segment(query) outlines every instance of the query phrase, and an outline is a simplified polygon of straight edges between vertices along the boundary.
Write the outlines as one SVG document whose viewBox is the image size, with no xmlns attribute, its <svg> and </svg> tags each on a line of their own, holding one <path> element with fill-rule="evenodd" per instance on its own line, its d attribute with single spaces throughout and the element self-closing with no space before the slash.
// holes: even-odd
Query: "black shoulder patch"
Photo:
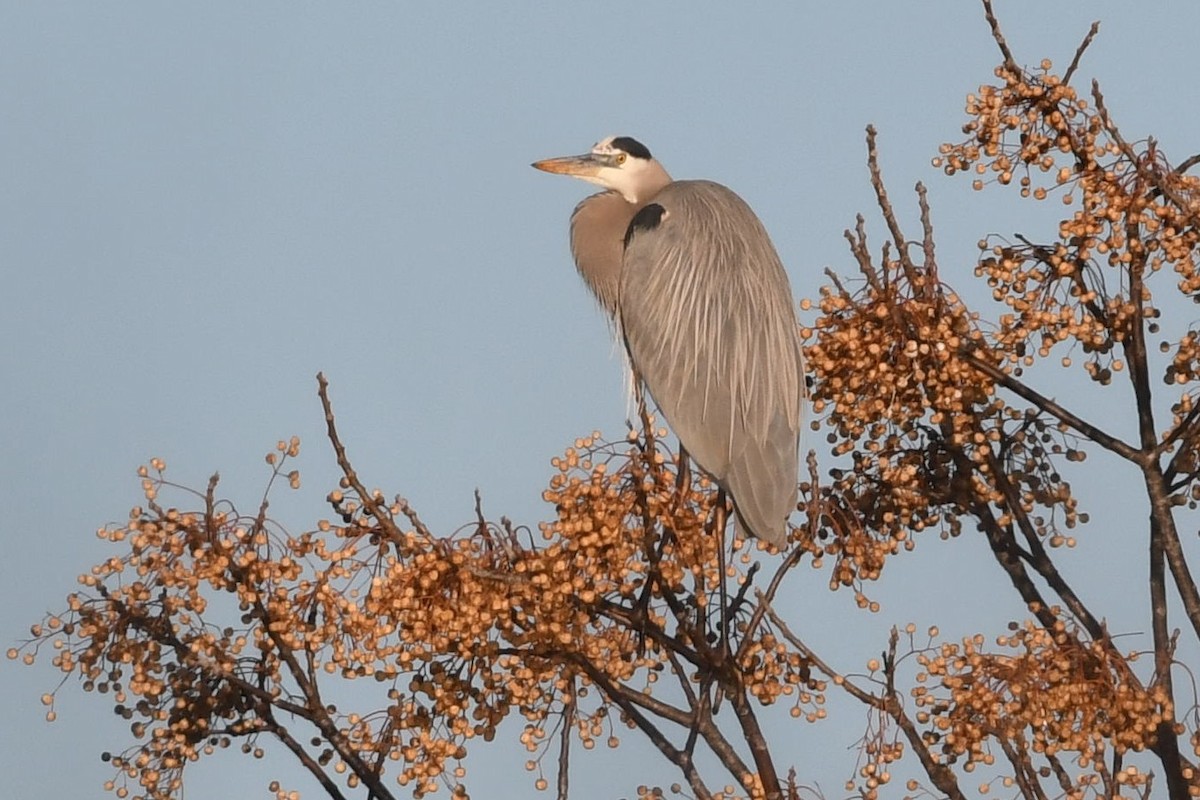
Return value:
<svg viewBox="0 0 1200 800">
<path fill-rule="evenodd" d="M 652 159 L 652 155 L 646 146 L 631 137 L 621 136 L 613 139 L 611 145 L 635 158 L 648 160 Z"/>
<path fill-rule="evenodd" d="M 665 208 L 657 203 L 650 203 L 636 213 L 628 226 L 624 238 L 624 246 L 627 248 L 634 234 L 639 231 L 649 231 L 658 227 L 666 213 Z"/>
</svg>

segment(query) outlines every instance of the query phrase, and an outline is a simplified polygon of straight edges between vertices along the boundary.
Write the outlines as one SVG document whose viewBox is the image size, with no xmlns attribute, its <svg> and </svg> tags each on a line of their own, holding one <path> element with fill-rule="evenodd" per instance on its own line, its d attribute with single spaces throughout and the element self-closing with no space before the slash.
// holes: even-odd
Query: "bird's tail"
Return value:
<svg viewBox="0 0 1200 800">
<path fill-rule="evenodd" d="M 772 544 L 782 550 L 786 547 L 789 532 L 786 519 L 782 519 L 772 524 L 765 520 L 758 520 L 753 526 L 741 515 L 735 500 L 735 532 L 739 538 L 755 537 Z"/>
</svg>

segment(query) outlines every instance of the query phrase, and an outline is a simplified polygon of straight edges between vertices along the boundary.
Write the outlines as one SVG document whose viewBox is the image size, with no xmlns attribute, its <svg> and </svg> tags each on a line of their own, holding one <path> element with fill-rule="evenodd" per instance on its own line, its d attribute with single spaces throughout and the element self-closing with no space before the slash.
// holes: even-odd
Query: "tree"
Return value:
<svg viewBox="0 0 1200 800">
<path fill-rule="evenodd" d="M 804 764 L 788 765 L 760 722 L 774 705 L 819 725 L 828 692 L 862 703 L 871 721 L 853 791 L 881 797 L 901 759 L 915 766 L 906 790 L 961 798 L 968 774 L 979 770 L 1022 798 L 1147 796 L 1156 782 L 1174 799 L 1200 793 L 1195 701 L 1174 684 L 1200 636 L 1200 598 L 1179 531 L 1200 499 L 1199 337 L 1181 300 L 1200 296 L 1200 179 L 1188 174 L 1200 155 L 1172 164 L 1151 139 L 1128 141 L 1116 127 L 1097 84 L 1082 93 L 1070 84 L 1096 27 L 1060 76 L 1048 60 L 1031 70 L 1019 66 L 986 0 L 984 10 L 1002 58 L 995 81 L 968 97 L 965 141 L 944 145 L 934 163 L 948 174 L 973 173 L 976 187 L 1013 185 L 1034 203 L 1060 197 L 1068 211 L 1053 242 L 985 237 L 975 272 L 1001 309 L 994 319 L 974 310 L 939 276 L 931 211 L 919 184 L 920 240 L 906 238 L 880 173 L 874 129 L 868 129 L 868 166 L 889 239 L 875 255 L 862 218 L 847 236 L 858 276 L 830 274 L 808 334 L 813 404 L 830 446 L 824 461 L 810 454 L 797 527 L 782 555 L 727 535 L 727 512 L 704 477 L 684 470 L 650 417 L 620 443 L 592 434 L 568 449 L 544 497 L 557 511 L 537 532 L 481 514 L 462 536 L 437 537 L 404 500 L 367 489 L 345 454 L 323 376 L 319 390 L 342 480 L 329 499 L 334 518 L 296 535 L 269 518 L 266 500 L 250 515 L 218 498 L 216 477 L 182 509 L 160 502 L 170 485 L 159 461 L 142 470 L 145 502 L 107 533 L 118 553 L 83 576 L 84 587 L 9 655 L 31 661 L 48 645 L 55 667 L 114 697 L 116 713 L 131 721 L 135 742 L 112 759 L 118 796 L 178 797 L 186 764 L 236 742 L 253 755 L 275 738 L 337 799 L 361 786 L 374 798 L 394 797 L 396 781 L 419 796 L 439 790 L 466 796 L 464 753 L 518 715 L 537 785 L 567 796 L 571 750 L 632 728 L 677 767 L 691 797 L 799 797 Z M 929 531 L 985 537 L 997 566 L 1030 612 L 1008 629 L 947 643 L 897 629 L 863 676 L 851 676 L 810 647 L 772 601 L 804 559 L 829 570 L 831 588 L 849 588 L 869 611 L 864 587 Z M 1145 532 L 1151 614 L 1146 655 L 1119 648 L 1099 606 L 1078 594 L 1056 565 L 1057 548 L 1077 546 L 1073 530 L 1085 519 L 1069 480 L 1089 454 L 1105 453 L 1137 468 L 1150 511 Z M 1132 442 L 1049 394 L 1057 370 L 1128 403 L 1138 433 Z M 370 711 L 345 711 L 334 701 L 338 679 L 375 681 L 386 698 Z M 299 486 L 294 439 L 269 456 L 273 477 Z M 1186 635 L 1171 630 L 1171 617 L 1186 619 Z"/>
</svg>

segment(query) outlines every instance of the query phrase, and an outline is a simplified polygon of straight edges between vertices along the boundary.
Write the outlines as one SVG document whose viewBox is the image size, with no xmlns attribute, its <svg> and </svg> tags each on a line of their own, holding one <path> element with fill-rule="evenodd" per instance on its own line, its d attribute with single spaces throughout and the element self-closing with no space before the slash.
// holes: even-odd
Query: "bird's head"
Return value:
<svg viewBox="0 0 1200 800">
<path fill-rule="evenodd" d="M 640 203 L 650 198 L 671 181 L 670 177 L 645 146 L 631 137 L 613 136 L 598 142 L 587 154 L 548 159 L 536 162 L 531 166 L 543 171 L 576 177 L 620 193 L 629 203 Z"/>
</svg>

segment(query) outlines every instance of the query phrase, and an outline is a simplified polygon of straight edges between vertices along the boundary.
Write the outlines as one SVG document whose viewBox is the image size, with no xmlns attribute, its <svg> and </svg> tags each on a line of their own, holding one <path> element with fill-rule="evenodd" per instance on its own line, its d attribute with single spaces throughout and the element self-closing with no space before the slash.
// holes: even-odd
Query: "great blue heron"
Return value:
<svg viewBox="0 0 1200 800">
<path fill-rule="evenodd" d="M 570 230 L 572 252 L 582 278 L 614 320 L 627 349 L 636 379 L 644 383 L 684 449 L 732 498 L 738 523 L 755 536 L 782 547 L 787 541 L 787 518 L 796 505 L 799 437 L 804 389 L 802 354 L 790 283 L 765 229 L 748 205 L 727 187 L 705 180 L 674 181 L 643 144 L 629 137 L 609 137 L 583 155 L 543 160 L 532 165 L 543 171 L 573 176 L 599 185 L 607 190 L 584 199 L 573 211 Z"/>
</svg>

